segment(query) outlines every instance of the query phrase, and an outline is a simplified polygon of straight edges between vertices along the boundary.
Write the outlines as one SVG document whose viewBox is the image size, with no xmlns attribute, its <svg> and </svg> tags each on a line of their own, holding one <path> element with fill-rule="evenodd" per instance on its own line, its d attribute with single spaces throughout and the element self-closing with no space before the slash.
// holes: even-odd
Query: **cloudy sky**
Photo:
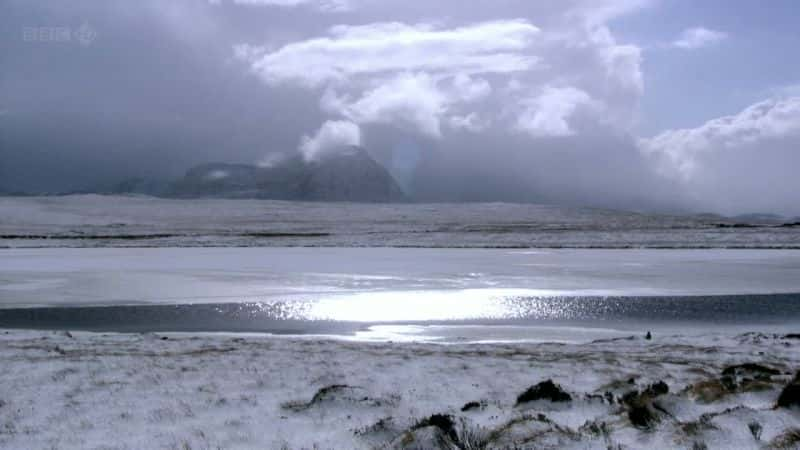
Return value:
<svg viewBox="0 0 800 450">
<path fill-rule="evenodd" d="M 751 1 L 711 0 L 427 0 L 93 0 L 0 0 L 0 189 L 65 190 L 107 185 L 128 177 L 170 178 L 194 164 L 212 161 L 250 163 L 269 161 L 276 153 L 301 152 L 310 159 L 352 144 L 366 147 L 417 199 L 442 201 L 526 201 L 676 211 L 800 213 L 800 144 L 800 58 L 793 57 L 800 45 L 800 13 L 794 0 Z"/>
</svg>

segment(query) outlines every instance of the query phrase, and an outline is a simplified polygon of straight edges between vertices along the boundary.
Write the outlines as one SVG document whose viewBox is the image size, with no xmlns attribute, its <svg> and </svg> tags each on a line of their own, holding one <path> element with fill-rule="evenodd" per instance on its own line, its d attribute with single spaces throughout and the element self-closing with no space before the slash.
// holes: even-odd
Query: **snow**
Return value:
<svg viewBox="0 0 800 450">
<path fill-rule="evenodd" d="M 106 247 L 305 246 L 348 247 L 352 246 L 431 247 L 547 248 L 800 248 L 800 227 L 780 227 L 781 220 L 732 219 L 713 215 L 679 216 L 545 205 L 487 203 L 475 204 L 391 204 L 313 203 L 254 200 L 223 200 L 205 199 L 177 200 L 135 196 L 72 195 L 59 197 L 0 197 L 0 247 Z"/>
<path fill-rule="evenodd" d="M 190 334 L 96 334 L 14 330 L 0 333 L 0 366 L 3 370 L 0 392 L 0 448 L 355 448 L 393 448 L 415 436 L 435 435 L 435 429 L 410 432 L 413 425 L 431 414 L 451 414 L 459 428 L 481 434 L 495 430 L 494 445 L 532 438 L 534 431 L 541 434 L 528 444 L 540 449 L 547 442 L 558 448 L 689 448 L 695 443 L 705 443 L 709 449 L 759 448 L 800 423 L 800 411 L 772 408 L 781 388 L 800 364 L 799 341 L 775 335 L 710 333 L 698 336 L 656 336 L 649 342 L 640 336 L 575 344 L 540 343 L 492 344 L 371 343 L 318 338 L 281 338 L 258 335 Z M 728 393 L 716 401 L 705 403 L 691 395 L 690 385 L 719 378 L 724 366 L 752 361 L 781 371 L 758 391 Z M 617 396 L 661 380 L 669 385 L 669 393 L 656 400 L 667 413 L 651 431 L 632 427 L 623 404 L 602 399 L 605 391 Z M 515 407 L 516 397 L 528 387 L 550 377 L 574 398 L 566 404 L 543 400 Z M 763 428 L 758 442 L 747 426 L 755 421 Z M 461 407 L 472 400 L 483 406 L 463 413 Z"/>
<path fill-rule="evenodd" d="M 800 320 L 800 229 L 772 223 L 751 227 L 731 227 L 732 220 L 717 216 L 668 216 L 538 205 L 475 204 L 377 205 L 215 200 L 175 200 L 87 195 L 52 198 L 0 198 L 0 258 L 0 325 L 66 329 L 227 331 L 223 333 L 104 333 L 0 329 L 0 448 L 130 449 L 151 448 L 270 448 L 307 449 L 438 448 L 442 437 L 471 448 L 760 448 L 800 436 L 800 411 L 773 407 L 782 388 L 800 367 L 800 340 L 790 337 Z M 550 378 L 573 397 L 566 404 L 540 400 L 516 406 L 519 393 Z M 721 375 L 726 366 L 756 362 L 779 373 L 730 387 Z M 628 417 L 639 401 L 659 419 L 648 429 L 636 428 Z M 435 414 L 451 416 L 456 432 L 422 425 Z M 660 380 L 668 384 L 669 393 L 649 399 L 646 388 Z M 460 411 L 467 402 L 477 402 L 478 408 Z M 46 315 L 61 319 L 47 326 Z"/>
</svg>

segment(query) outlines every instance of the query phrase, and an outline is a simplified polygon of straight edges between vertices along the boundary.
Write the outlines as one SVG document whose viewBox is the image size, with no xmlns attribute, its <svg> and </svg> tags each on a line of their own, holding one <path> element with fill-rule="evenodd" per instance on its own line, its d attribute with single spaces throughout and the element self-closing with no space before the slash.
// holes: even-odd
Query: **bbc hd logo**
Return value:
<svg viewBox="0 0 800 450">
<path fill-rule="evenodd" d="M 66 44 L 73 43 L 84 47 L 88 47 L 97 40 L 98 33 L 88 22 L 84 22 L 79 26 L 75 27 L 63 26 L 31 26 L 23 27 L 22 34 L 23 41 L 30 43 L 43 43 Z"/>
</svg>

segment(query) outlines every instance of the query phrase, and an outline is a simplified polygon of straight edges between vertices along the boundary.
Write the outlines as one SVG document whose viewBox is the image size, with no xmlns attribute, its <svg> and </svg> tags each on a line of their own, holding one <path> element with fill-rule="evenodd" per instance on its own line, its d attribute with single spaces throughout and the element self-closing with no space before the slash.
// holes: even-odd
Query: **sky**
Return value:
<svg viewBox="0 0 800 450">
<path fill-rule="evenodd" d="M 0 190 L 61 191 L 109 186 L 126 178 L 170 179 L 204 162 L 267 164 L 277 155 L 298 152 L 310 159 L 354 145 L 363 146 L 396 177 L 408 194 L 419 201 L 508 201 L 569 204 L 630 209 L 735 214 L 765 212 L 800 216 L 800 176 L 800 59 L 792 56 L 800 46 L 800 10 L 795 1 L 703 0 L 470 0 L 141 0 L 0 0 Z"/>
</svg>

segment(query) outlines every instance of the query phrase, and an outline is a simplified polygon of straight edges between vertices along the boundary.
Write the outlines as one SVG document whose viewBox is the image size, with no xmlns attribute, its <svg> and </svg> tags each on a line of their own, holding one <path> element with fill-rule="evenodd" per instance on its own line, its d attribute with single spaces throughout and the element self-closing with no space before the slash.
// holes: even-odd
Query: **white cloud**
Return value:
<svg viewBox="0 0 800 450">
<path fill-rule="evenodd" d="M 397 22 L 385 22 L 354 26 L 342 25 L 332 27 L 326 36 L 293 42 L 271 51 L 248 45 L 240 45 L 235 48 L 237 56 L 250 64 L 251 69 L 268 84 L 276 87 L 289 83 L 312 89 L 325 88 L 321 103 L 323 111 L 361 125 L 376 123 L 390 124 L 434 138 L 442 138 L 442 122 L 452 129 L 484 130 L 487 125 L 526 129 L 531 137 L 574 134 L 568 123 L 569 117 L 578 106 L 592 104 L 604 113 L 594 118 L 605 126 L 628 127 L 632 122 L 643 88 L 640 49 L 633 45 L 618 45 L 606 26 L 576 24 L 544 32 L 526 20 L 511 19 L 478 23 L 449 28 L 427 24 L 409 25 Z M 520 97 L 527 98 L 522 118 L 510 117 L 508 105 L 519 105 Z M 481 123 L 468 119 L 470 112 L 481 110 Z M 550 86 L 572 86 L 564 91 L 551 90 Z M 539 92 L 542 98 L 533 98 L 525 92 Z M 494 90 L 491 83 L 499 83 L 505 88 Z M 467 106 L 480 101 L 480 108 Z"/>
<path fill-rule="evenodd" d="M 440 118 L 446 111 L 449 100 L 446 94 L 439 89 L 434 78 L 424 73 L 413 74 L 409 73 L 402 73 L 397 76 L 364 93 L 359 99 L 351 100 L 347 97 L 341 97 L 329 90 L 322 99 L 323 109 L 329 112 L 341 114 L 353 122 L 361 124 L 380 123 L 394 123 L 408 125 L 431 137 L 441 137 Z"/>
<path fill-rule="evenodd" d="M 784 99 L 770 99 L 752 105 L 735 115 L 714 119 L 697 128 L 666 131 L 650 139 L 642 140 L 644 150 L 663 157 L 666 170 L 670 171 L 684 178 L 689 178 L 702 168 L 702 159 L 704 154 L 748 148 L 763 141 L 791 137 L 800 137 L 800 97 L 792 97 Z"/>
<path fill-rule="evenodd" d="M 800 179 L 795 172 L 800 165 L 800 97 L 769 99 L 752 105 L 737 114 L 712 120 L 696 128 L 666 131 L 652 138 L 640 141 L 640 147 L 662 173 L 683 185 L 701 205 L 722 211 L 732 212 L 750 209 L 788 212 L 794 214 L 800 213 L 797 194 L 800 190 Z"/>
<path fill-rule="evenodd" d="M 451 116 L 448 123 L 450 127 L 456 130 L 463 130 L 473 132 L 480 132 L 487 128 L 489 125 L 485 120 L 480 119 L 477 113 L 472 112 L 464 116 L 458 115 Z"/>
<path fill-rule="evenodd" d="M 344 147 L 355 146 L 361 145 L 361 133 L 360 128 L 356 124 L 346 121 L 327 121 L 321 127 L 314 136 L 303 136 L 299 148 L 301 152 L 307 160 L 314 159 L 330 151 L 335 151 Z"/>
<path fill-rule="evenodd" d="M 633 45 L 617 45 L 611 36 L 608 30 L 604 29 L 602 34 L 605 36 L 597 42 L 600 46 L 598 54 L 601 61 L 602 61 L 607 79 L 613 80 L 617 88 L 640 96 L 644 90 L 643 74 L 641 70 L 641 49 Z"/>
<path fill-rule="evenodd" d="M 568 122 L 571 117 L 579 107 L 592 105 L 593 101 L 587 93 L 573 87 L 564 87 L 558 88 L 547 86 L 538 95 L 522 100 L 523 111 L 519 117 L 516 125 L 517 129 L 536 137 L 561 137 L 574 135 L 575 132 Z"/>
<path fill-rule="evenodd" d="M 491 94 L 492 88 L 490 84 L 487 80 L 479 78 L 474 78 L 462 73 L 457 75 L 453 78 L 451 91 L 453 95 L 466 102 L 478 101 L 487 97 Z"/>
<path fill-rule="evenodd" d="M 697 27 L 684 30 L 676 40 L 671 43 L 673 47 L 690 50 L 703 48 L 715 45 L 728 38 L 728 34 L 724 32 L 709 29 L 702 27 Z"/>
<path fill-rule="evenodd" d="M 428 24 L 410 25 L 394 22 L 354 26 L 341 25 L 330 28 L 329 36 L 291 43 L 275 51 L 269 52 L 261 48 L 249 46 L 237 46 L 237 55 L 246 58 L 252 65 L 252 69 L 270 84 L 289 82 L 301 83 L 308 86 L 316 86 L 332 81 L 346 81 L 358 75 L 371 75 L 400 71 L 424 71 L 441 74 L 507 73 L 528 70 L 536 64 L 536 57 L 522 53 L 539 31 L 536 27 L 523 20 L 485 22 L 452 29 L 441 29 Z"/>
<path fill-rule="evenodd" d="M 655 4 L 659 0 L 576 0 L 574 6 L 568 11 L 568 15 L 579 17 L 591 25 L 601 25 L 618 17 L 632 13 Z"/>
<path fill-rule="evenodd" d="M 539 199 L 577 203 L 604 196 L 613 197 L 612 206 L 643 197 L 641 183 L 650 183 L 650 174 L 642 167 L 643 156 L 628 137 L 644 87 L 641 66 L 641 51 L 637 46 L 619 43 L 599 17 L 612 18 L 649 2 L 632 0 L 619 7 L 613 0 L 566 0 L 562 2 L 526 2 L 525 17 L 537 17 L 536 25 L 512 13 L 508 19 L 474 23 L 453 21 L 428 24 L 386 22 L 335 26 L 317 37 L 299 39 L 281 46 L 235 46 L 236 54 L 270 89 L 279 90 L 289 86 L 320 96 L 320 110 L 331 120 L 342 120 L 359 127 L 368 146 L 403 180 L 417 180 L 412 188 L 435 198 L 464 198 L 531 198 L 534 188 Z M 475 186 L 475 172 L 486 173 L 487 186 Z M 580 182 L 566 181 L 563 172 L 580 173 Z M 507 197 L 474 194 L 483 190 L 508 193 Z M 595 170 L 598 164 L 614 167 L 613 173 Z M 415 161 L 400 170 L 394 161 Z M 633 175 L 621 179 L 615 174 L 628 171 Z M 549 139 L 545 147 L 536 144 L 540 139 Z"/>
</svg>

